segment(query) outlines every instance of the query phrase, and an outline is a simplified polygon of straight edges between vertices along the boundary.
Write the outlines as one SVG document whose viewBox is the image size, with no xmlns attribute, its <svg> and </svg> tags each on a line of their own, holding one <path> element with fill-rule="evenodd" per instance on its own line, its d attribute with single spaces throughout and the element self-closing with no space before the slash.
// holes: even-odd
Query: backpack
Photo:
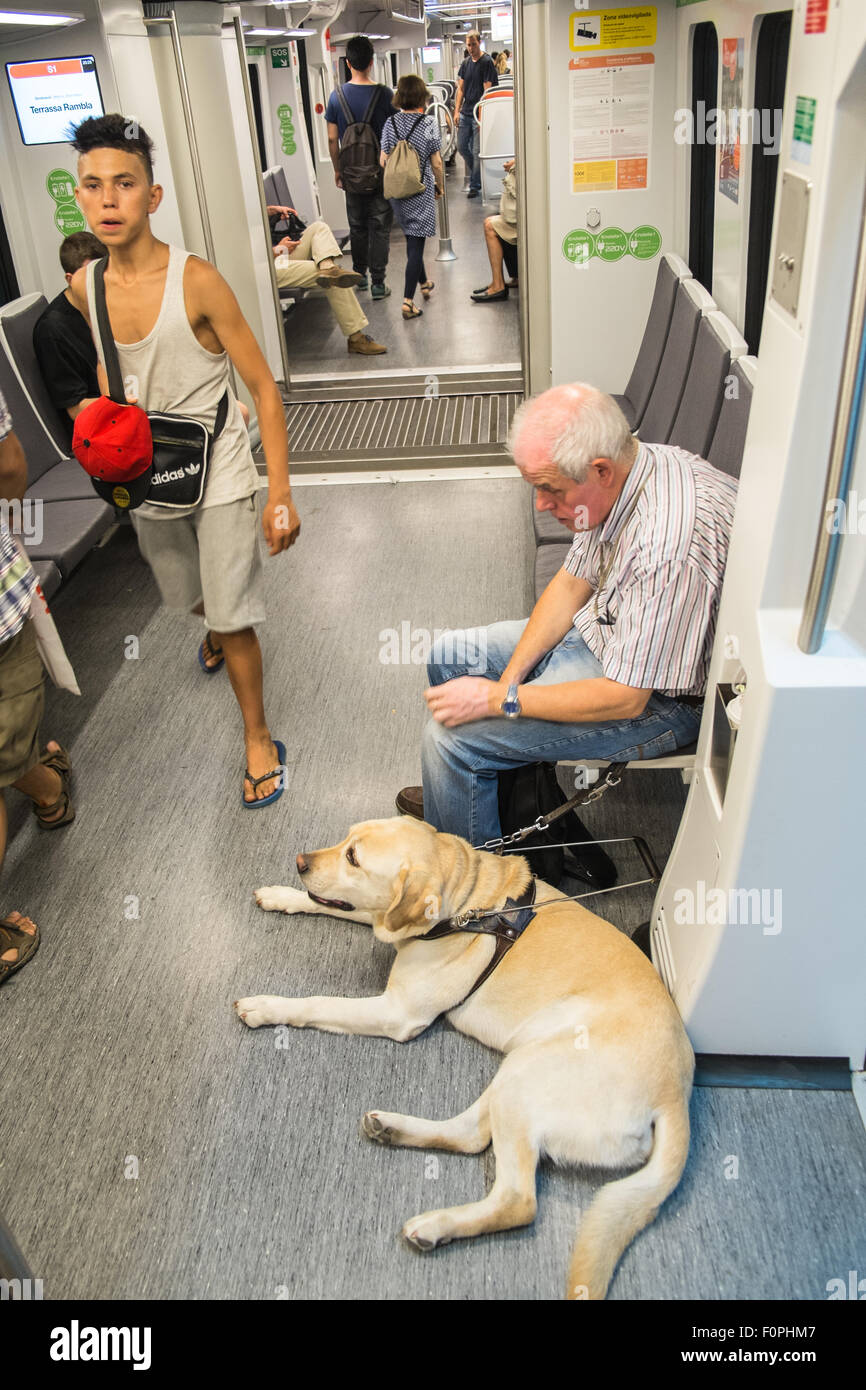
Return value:
<svg viewBox="0 0 866 1390">
<path fill-rule="evenodd" d="M 608 888 L 617 881 L 617 869 L 605 851 L 597 843 L 566 850 L 555 847 L 563 841 L 587 841 L 592 839 L 591 833 L 572 809 L 544 831 L 536 831 L 514 847 L 517 854 L 529 850 L 526 857 L 532 871 L 537 877 L 557 888 L 565 874 L 581 879 L 594 889 Z M 568 799 L 558 784 L 554 763 L 536 763 L 498 772 L 498 800 L 501 831 L 504 836 L 533 824 L 537 819 L 562 805 Z"/>
<path fill-rule="evenodd" d="M 341 86 L 337 90 L 337 95 L 348 123 L 340 142 L 339 161 L 340 175 L 344 190 L 349 193 L 365 194 L 378 191 L 381 186 L 380 145 L 370 121 L 372 114 L 383 88 L 376 85 L 362 120 L 357 122 Z"/>
<path fill-rule="evenodd" d="M 422 176 L 422 167 L 417 151 L 410 143 L 411 138 L 418 126 L 425 118 L 425 114 L 421 114 L 417 118 L 405 138 L 399 139 L 388 156 L 384 172 L 384 195 L 388 198 L 399 199 L 410 198 L 424 192 L 426 186 Z M 394 129 L 396 134 L 397 128 L 395 123 Z"/>
</svg>

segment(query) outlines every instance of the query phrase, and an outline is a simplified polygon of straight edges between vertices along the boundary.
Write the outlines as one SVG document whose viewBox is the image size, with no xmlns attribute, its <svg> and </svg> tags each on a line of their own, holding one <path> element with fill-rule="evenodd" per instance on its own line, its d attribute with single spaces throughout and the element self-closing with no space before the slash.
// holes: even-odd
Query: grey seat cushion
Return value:
<svg viewBox="0 0 866 1390">
<path fill-rule="evenodd" d="M 62 578 L 60 573 L 53 561 L 47 560 L 41 560 L 34 563 L 33 567 L 45 596 L 49 601 L 61 586 Z"/>
<path fill-rule="evenodd" d="M 754 357 L 742 357 L 732 364 L 731 370 L 732 388 L 723 400 L 718 420 L 711 444 L 706 456 L 711 464 L 733 477 L 739 478 L 750 412 L 757 361 Z"/>
<path fill-rule="evenodd" d="M 536 551 L 534 589 L 537 600 L 547 585 L 565 561 L 571 546 L 571 542 L 548 544 L 538 546 Z"/>
<path fill-rule="evenodd" d="M 74 500 L 97 500 L 89 477 L 75 459 L 66 459 L 52 467 L 28 487 L 25 495 L 29 498 L 40 498 L 46 502 L 54 502 Z"/>
<path fill-rule="evenodd" d="M 42 510 L 43 533 L 41 541 L 27 545 L 31 560 L 53 560 L 62 575 L 65 579 L 113 524 L 114 512 L 104 501 L 95 497 L 91 500 L 80 500 L 47 502 Z"/>
</svg>

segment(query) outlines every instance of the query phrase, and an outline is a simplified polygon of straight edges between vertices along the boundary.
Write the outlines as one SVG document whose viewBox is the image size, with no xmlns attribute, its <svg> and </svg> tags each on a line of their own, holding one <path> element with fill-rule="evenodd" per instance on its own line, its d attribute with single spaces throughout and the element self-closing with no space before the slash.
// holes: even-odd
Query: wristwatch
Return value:
<svg viewBox="0 0 866 1390">
<path fill-rule="evenodd" d="M 518 696 L 518 686 L 515 682 L 508 687 L 505 699 L 500 706 L 500 710 L 506 718 L 514 719 L 520 716 L 522 712 L 521 706 Z"/>
</svg>

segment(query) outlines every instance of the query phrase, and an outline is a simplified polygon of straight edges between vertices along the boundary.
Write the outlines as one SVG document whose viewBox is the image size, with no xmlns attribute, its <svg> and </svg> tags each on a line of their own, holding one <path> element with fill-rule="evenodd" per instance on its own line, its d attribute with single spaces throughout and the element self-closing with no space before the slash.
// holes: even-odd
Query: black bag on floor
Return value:
<svg viewBox="0 0 866 1390">
<path fill-rule="evenodd" d="M 514 847 L 516 853 L 530 848 L 527 858 L 533 873 L 556 888 L 566 872 L 595 888 L 609 888 L 617 881 L 617 869 L 610 857 L 597 845 L 577 846 L 568 850 L 553 847 L 564 841 L 588 841 L 594 838 L 573 810 L 566 813 L 544 830 L 534 832 Z M 499 773 L 499 811 L 502 835 L 506 836 L 535 822 L 537 818 L 555 810 L 569 799 L 559 786 L 554 763 L 535 763 Z"/>
</svg>

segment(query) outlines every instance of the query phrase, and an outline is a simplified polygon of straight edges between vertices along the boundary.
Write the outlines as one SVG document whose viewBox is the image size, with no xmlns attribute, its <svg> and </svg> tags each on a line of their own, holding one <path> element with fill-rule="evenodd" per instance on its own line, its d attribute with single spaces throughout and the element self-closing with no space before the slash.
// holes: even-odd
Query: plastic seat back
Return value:
<svg viewBox="0 0 866 1390">
<path fill-rule="evenodd" d="M 742 356 L 732 364 L 717 423 L 706 458 L 714 466 L 734 477 L 739 479 L 758 362 L 754 356 Z"/>
<path fill-rule="evenodd" d="M 701 284 L 693 279 L 686 279 L 677 284 L 673 313 L 666 342 L 655 383 L 638 431 L 640 438 L 648 443 L 667 443 L 680 406 L 688 375 L 701 318 L 716 308 L 715 302 Z"/>
<path fill-rule="evenodd" d="M 723 401 L 732 362 L 747 354 L 748 348 L 745 340 L 728 318 L 719 311 L 713 311 L 701 319 L 684 392 L 668 442 L 705 457 L 712 441 Z"/>
<path fill-rule="evenodd" d="M 691 278 L 691 271 L 685 262 L 678 256 L 666 252 L 659 263 L 653 296 L 642 340 L 624 396 L 616 397 L 632 430 L 637 429 L 641 423 L 657 377 L 672 318 L 677 287 L 680 282 Z"/>
<path fill-rule="evenodd" d="M 37 362 L 32 340 L 34 325 L 48 304 L 42 294 L 31 294 L 9 302 L 0 309 L 0 385 L 13 419 L 13 427 L 27 458 L 29 486 L 55 464 L 69 455 L 68 436 L 59 413 L 51 400 Z"/>
</svg>

